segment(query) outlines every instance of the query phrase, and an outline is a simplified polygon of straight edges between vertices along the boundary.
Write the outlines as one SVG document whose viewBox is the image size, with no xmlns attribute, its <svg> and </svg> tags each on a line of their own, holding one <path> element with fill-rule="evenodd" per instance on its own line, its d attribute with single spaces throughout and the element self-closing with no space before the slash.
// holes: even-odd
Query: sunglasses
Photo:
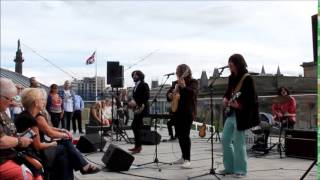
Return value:
<svg viewBox="0 0 320 180">
<path fill-rule="evenodd" d="M 6 96 L 1 95 L 1 97 L 2 97 L 11 102 L 15 99 L 14 98 L 10 98 Z"/>
</svg>

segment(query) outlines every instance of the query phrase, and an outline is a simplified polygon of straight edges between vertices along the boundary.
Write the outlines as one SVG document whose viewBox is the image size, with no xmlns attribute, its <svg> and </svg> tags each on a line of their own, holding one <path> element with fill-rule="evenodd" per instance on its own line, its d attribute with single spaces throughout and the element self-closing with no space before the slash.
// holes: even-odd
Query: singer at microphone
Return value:
<svg viewBox="0 0 320 180">
<path fill-rule="evenodd" d="M 224 66 L 217 69 L 222 69 L 229 68 L 229 66 L 228 65 Z"/>
<path fill-rule="evenodd" d="M 170 73 L 163 75 L 164 76 L 170 76 L 176 74 L 174 73 Z"/>
</svg>

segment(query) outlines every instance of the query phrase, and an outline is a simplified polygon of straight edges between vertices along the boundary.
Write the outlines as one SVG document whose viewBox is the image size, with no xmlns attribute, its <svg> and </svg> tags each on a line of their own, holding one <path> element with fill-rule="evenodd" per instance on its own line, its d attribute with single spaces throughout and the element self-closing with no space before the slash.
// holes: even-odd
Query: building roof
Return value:
<svg viewBox="0 0 320 180">
<path fill-rule="evenodd" d="M 27 77 L 18 73 L 5 69 L 0 67 L 0 77 L 4 77 L 12 80 L 15 84 L 19 84 L 26 88 L 26 87 L 30 87 L 30 84 L 29 77 Z M 48 90 L 49 90 L 49 87 L 45 85 L 40 83 L 40 86 L 45 89 Z"/>
</svg>

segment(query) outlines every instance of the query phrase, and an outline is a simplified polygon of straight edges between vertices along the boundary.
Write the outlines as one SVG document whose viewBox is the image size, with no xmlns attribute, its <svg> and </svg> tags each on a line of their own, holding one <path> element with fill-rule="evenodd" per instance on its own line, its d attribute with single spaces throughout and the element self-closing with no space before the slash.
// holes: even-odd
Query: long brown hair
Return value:
<svg viewBox="0 0 320 180">
<path fill-rule="evenodd" d="M 186 80 L 188 80 L 192 79 L 192 72 L 189 66 L 185 64 L 181 64 L 177 66 L 176 73 L 178 77 L 184 76 L 185 81 Z"/>
<path fill-rule="evenodd" d="M 236 66 L 238 74 L 236 75 L 241 76 L 244 74 L 248 72 L 247 69 L 247 65 L 244 58 L 241 54 L 234 54 L 231 56 L 230 57 L 228 62 L 230 63 L 231 62 Z"/>
<path fill-rule="evenodd" d="M 235 74 L 232 72 L 231 71 L 232 85 L 234 85 L 239 82 L 242 76 L 246 73 L 248 73 L 247 66 L 247 65 L 244 58 L 241 54 L 234 54 L 229 58 L 228 62 L 230 63 L 230 62 L 234 64 L 237 70 L 237 74 Z"/>
</svg>

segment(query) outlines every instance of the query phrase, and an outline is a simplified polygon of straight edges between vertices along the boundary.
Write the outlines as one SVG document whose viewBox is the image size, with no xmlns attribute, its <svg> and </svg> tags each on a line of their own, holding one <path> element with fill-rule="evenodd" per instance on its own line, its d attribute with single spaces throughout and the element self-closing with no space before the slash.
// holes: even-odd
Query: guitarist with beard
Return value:
<svg viewBox="0 0 320 180">
<path fill-rule="evenodd" d="M 148 84 L 144 82 L 144 75 L 141 71 L 137 70 L 133 71 L 131 75 L 135 84 L 135 86 L 133 90 L 133 100 L 131 100 L 128 104 L 128 106 L 134 110 L 134 118 L 132 123 L 131 126 L 134 134 L 135 146 L 135 147 L 128 150 L 132 152 L 132 154 L 140 153 L 142 149 L 141 137 L 141 133 L 140 132 L 143 127 L 143 117 L 149 113 L 149 106 L 148 102 L 150 94 L 149 93 L 149 88 Z"/>
<path fill-rule="evenodd" d="M 245 177 L 247 173 L 247 157 L 245 139 L 245 130 L 246 130 L 259 124 L 258 100 L 257 95 L 255 88 L 255 84 L 253 79 L 248 73 L 247 69 L 247 65 L 242 55 L 238 54 L 234 54 L 229 58 L 228 63 L 231 74 L 228 79 L 228 84 L 226 92 L 223 99 L 223 103 L 224 107 L 228 107 L 229 111 L 226 115 L 227 117 L 225 122 L 222 136 L 223 158 L 224 170 L 220 171 L 220 174 L 232 174 L 238 178 Z"/>
<path fill-rule="evenodd" d="M 182 168 L 191 168 L 190 157 L 191 146 L 190 133 L 191 128 L 193 120 L 196 118 L 196 110 L 198 87 L 198 81 L 192 78 L 192 73 L 188 65 L 183 64 L 178 65 L 176 70 L 177 80 L 172 83 L 172 87 L 168 90 L 167 95 L 167 99 L 172 102 L 172 113 L 174 117 L 175 121 L 175 125 L 176 135 L 178 137 L 180 148 L 182 153 L 182 157 L 178 160 L 173 163 L 176 164 L 182 164 Z"/>
</svg>

